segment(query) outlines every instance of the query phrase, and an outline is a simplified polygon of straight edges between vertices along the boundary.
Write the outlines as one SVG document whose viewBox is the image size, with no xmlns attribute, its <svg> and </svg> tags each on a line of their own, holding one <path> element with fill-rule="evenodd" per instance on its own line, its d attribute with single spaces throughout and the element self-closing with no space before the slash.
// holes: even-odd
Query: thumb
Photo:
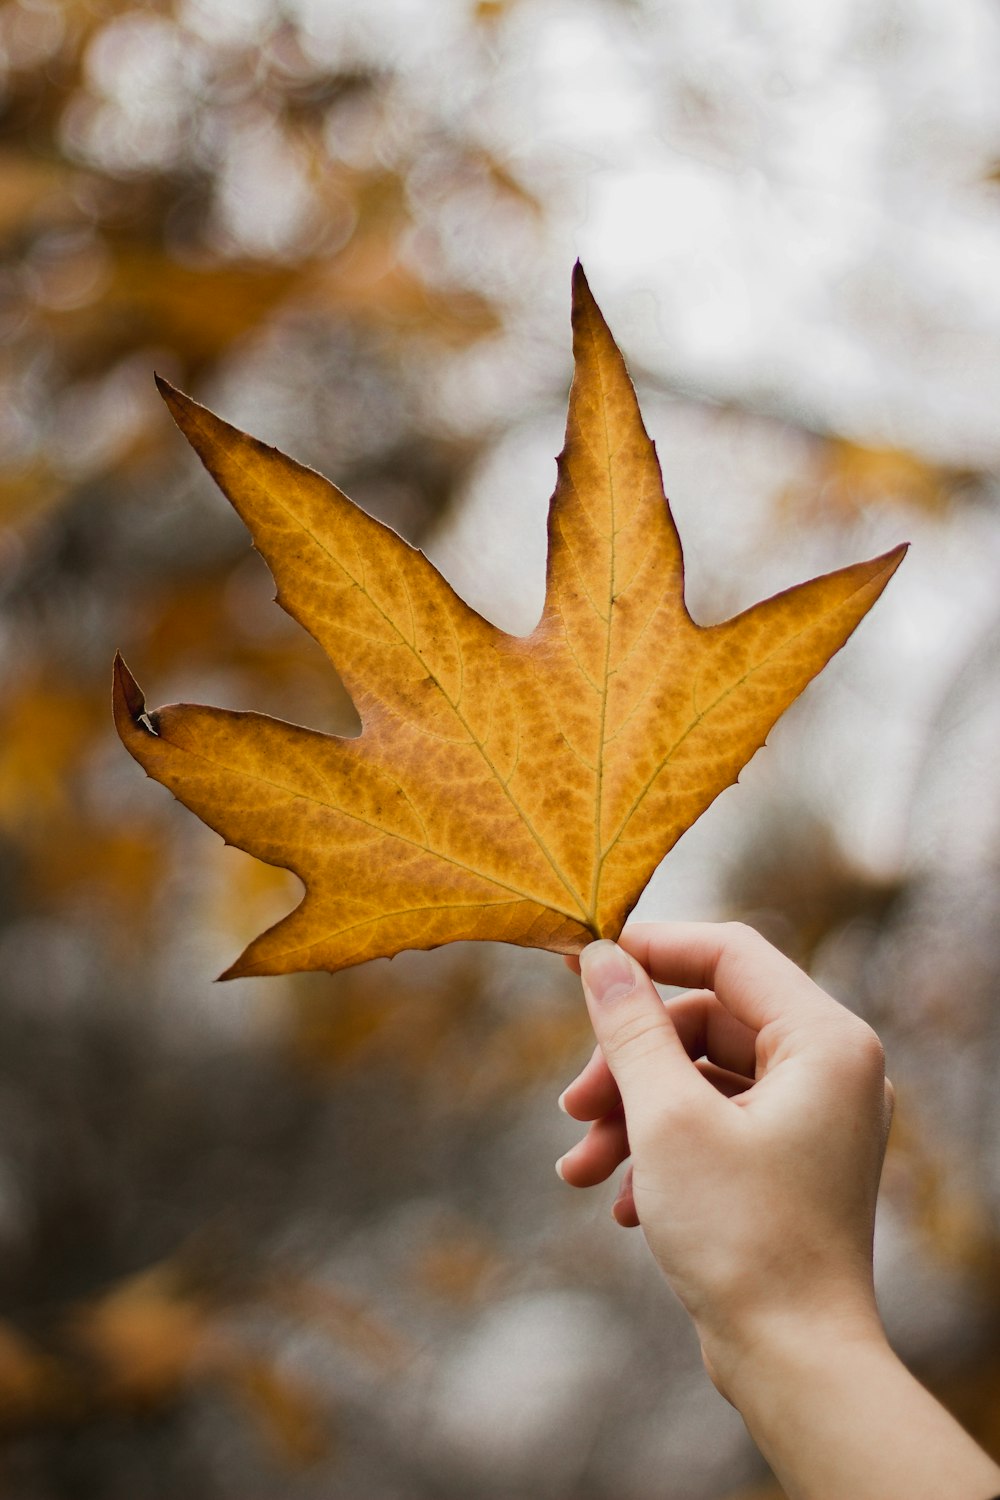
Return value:
<svg viewBox="0 0 1000 1500">
<path fill-rule="evenodd" d="M 634 1126 L 640 1116 L 657 1110 L 666 1093 L 676 1101 L 679 1094 L 701 1094 L 704 1080 L 692 1064 L 665 1007 L 645 970 L 617 944 L 603 939 L 587 946 L 580 955 L 581 976 L 589 1014 L 599 1044 L 620 1091 L 628 1122 Z"/>
</svg>

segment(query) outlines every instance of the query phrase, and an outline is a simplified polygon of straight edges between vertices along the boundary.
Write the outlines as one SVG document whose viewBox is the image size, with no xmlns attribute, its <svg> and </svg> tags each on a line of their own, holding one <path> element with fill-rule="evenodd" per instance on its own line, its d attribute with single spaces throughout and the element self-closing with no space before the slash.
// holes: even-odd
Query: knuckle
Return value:
<svg viewBox="0 0 1000 1500">
<path fill-rule="evenodd" d="M 757 930 L 742 921 L 732 920 L 723 924 L 725 945 L 732 950 L 741 951 L 760 944 L 763 940 Z"/>
<path fill-rule="evenodd" d="M 875 1031 L 866 1022 L 858 1022 L 853 1030 L 852 1047 L 854 1054 L 866 1068 L 884 1077 L 885 1068 L 885 1053 L 883 1044 Z"/>
<path fill-rule="evenodd" d="M 851 1014 L 846 1023 L 837 1028 L 839 1034 L 836 1046 L 836 1054 L 847 1076 L 855 1079 L 859 1085 L 878 1084 L 881 1088 L 885 1075 L 885 1050 L 880 1038 L 870 1025 Z"/>
<path fill-rule="evenodd" d="M 738 967 L 748 966 L 758 962 L 763 954 L 770 946 L 765 939 L 755 928 L 741 921 L 733 920 L 723 924 L 723 952 L 730 963 Z"/>
<path fill-rule="evenodd" d="M 644 1012 L 624 1017 L 606 1044 L 610 1057 L 619 1061 L 643 1059 L 657 1050 L 662 1037 L 663 1019 L 657 1012 Z"/>
</svg>

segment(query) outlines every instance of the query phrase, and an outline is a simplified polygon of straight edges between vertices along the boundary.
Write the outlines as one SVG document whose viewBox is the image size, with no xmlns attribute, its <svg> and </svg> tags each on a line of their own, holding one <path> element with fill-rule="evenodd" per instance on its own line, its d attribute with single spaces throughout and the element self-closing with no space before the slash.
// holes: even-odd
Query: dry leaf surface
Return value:
<svg viewBox="0 0 1000 1500">
<path fill-rule="evenodd" d="M 141 691 L 120 658 L 116 661 L 114 705 L 118 734 L 140 764 L 229 842 L 296 873 L 307 888 L 301 905 L 248 946 L 225 977 L 341 968 L 372 958 L 461 939 L 493 939 L 573 954 L 595 936 L 616 937 L 659 860 L 750 759 L 782 712 L 852 633 L 898 566 L 906 547 L 799 585 L 718 626 L 697 626 L 684 607 L 682 554 L 658 467 L 621 354 L 577 266 L 573 302 L 575 374 L 548 527 L 547 591 L 541 620 L 528 637 L 510 637 L 468 607 L 426 558 L 315 472 L 237 430 L 163 382 L 160 387 L 176 421 L 248 527 L 277 582 L 277 601 L 317 639 L 339 671 L 363 722 L 358 738 L 337 738 L 258 714 L 182 704 L 147 713 Z"/>
</svg>

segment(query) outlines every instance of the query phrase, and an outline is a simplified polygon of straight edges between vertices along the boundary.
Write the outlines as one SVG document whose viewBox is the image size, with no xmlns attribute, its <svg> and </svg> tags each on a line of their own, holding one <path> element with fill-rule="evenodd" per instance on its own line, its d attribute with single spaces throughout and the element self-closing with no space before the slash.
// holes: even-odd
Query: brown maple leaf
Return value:
<svg viewBox="0 0 1000 1500">
<path fill-rule="evenodd" d="M 178 425 L 245 522 L 277 582 L 277 600 L 327 650 L 363 722 L 358 738 L 337 738 L 258 714 L 182 704 L 147 713 L 140 689 L 118 657 L 114 703 L 118 734 L 140 764 L 228 841 L 299 876 L 306 891 L 300 906 L 251 943 L 224 977 L 342 968 L 375 957 L 462 939 L 492 939 L 573 954 L 596 936 L 615 938 L 659 861 L 759 748 L 780 714 L 847 639 L 897 568 L 906 547 L 800 585 L 715 626 L 697 626 L 684 607 L 682 550 L 662 487 L 659 466 L 622 359 L 578 265 L 573 300 L 575 374 L 548 528 L 547 592 L 542 618 L 528 637 L 506 635 L 464 603 L 423 554 L 357 507 L 325 478 L 232 427 L 164 382 L 159 386 Z"/>
</svg>

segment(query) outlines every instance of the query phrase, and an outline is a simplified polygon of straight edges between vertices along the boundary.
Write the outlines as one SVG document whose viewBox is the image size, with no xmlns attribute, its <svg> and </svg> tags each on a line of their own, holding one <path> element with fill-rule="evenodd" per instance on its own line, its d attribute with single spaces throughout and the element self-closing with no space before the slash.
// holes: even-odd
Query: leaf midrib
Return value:
<svg viewBox="0 0 1000 1500">
<path fill-rule="evenodd" d="M 602 834 L 603 777 L 606 740 L 615 586 L 616 535 L 615 486 L 604 377 L 595 336 L 591 330 L 590 338 L 594 354 L 600 392 L 608 482 L 609 521 L 610 525 L 608 542 L 609 556 L 604 662 L 602 678 L 596 772 L 594 823 L 594 866 L 591 893 L 590 925 L 598 932 L 597 918 L 601 877 L 603 871 Z"/>
</svg>

